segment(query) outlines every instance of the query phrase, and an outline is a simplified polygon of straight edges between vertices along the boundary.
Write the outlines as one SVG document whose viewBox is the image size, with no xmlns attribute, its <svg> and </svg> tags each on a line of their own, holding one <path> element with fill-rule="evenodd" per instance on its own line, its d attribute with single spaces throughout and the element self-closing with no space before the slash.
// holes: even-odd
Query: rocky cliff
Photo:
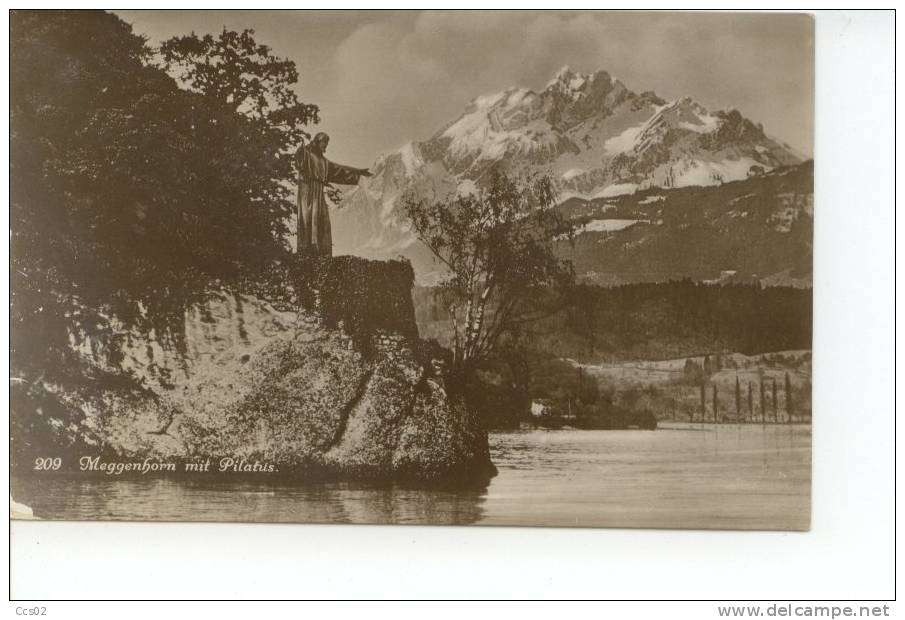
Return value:
<svg viewBox="0 0 905 620">
<path fill-rule="evenodd" d="M 323 479 L 330 478 L 476 481 L 493 476 L 485 432 L 460 399 L 446 391 L 440 362 L 418 336 L 411 299 L 412 270 L 405 262 L 378 263 L 344 256 L 319 265 L 317 269 L 276 268 L 265 279 L 234 290 L 220 289 L 186 312 L 180 344 L 112 325 L 119 336 L 99 343 L 84 335 L 72 335 L 81 365 L 79 386 L 46 380 L 13 382 L 15 465 L 30 470 L 36 458 L 61 456 L 64 470 L 80 471 L 84 456 L 99 457 L 96 463 L 144 461 L 176 463 L 179 472 L 188 464 L 211 463 L 204 471 Z M 299 284 L 307 278 L 316 285 Z"/>
</svg>

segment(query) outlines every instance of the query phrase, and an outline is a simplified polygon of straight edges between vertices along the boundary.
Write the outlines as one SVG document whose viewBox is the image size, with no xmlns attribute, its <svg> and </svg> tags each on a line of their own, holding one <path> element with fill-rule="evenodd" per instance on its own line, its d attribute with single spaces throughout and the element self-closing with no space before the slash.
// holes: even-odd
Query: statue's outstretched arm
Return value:
<svg viewBox="0 0 905 620">
<path fill-rule="evenodd" d="M 350 185 L 356 185 L 361 176 L 372 176 L 367 168 L 356 168 L 327 161 L 327 182 Z"/>
</svg>

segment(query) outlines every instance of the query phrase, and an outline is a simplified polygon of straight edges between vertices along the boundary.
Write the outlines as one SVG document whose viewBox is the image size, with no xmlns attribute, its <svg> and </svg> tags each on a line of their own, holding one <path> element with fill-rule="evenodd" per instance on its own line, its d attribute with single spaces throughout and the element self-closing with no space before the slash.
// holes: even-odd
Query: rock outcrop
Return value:
<svg viewBox="0 0 905 620">
<path fill-rule="evenodd" d="M 99 373 L 127 372 L 135 384 L 127 386 L 88 383 L 77 391 L 46 382 L 14 385 L 14 415 L 32 420 L 14 439 L 18 464 L 26 466 L 41 453 L 64 454 L 64 468 L 78 471 L 81 456 L 100 455 L 99 462 L 143 459 L 184 465 L 210 462 L 207 471 L 233 473 L 278 475 L 306 479 L 365 479 L 464 482 L 485 481 L 495 473 L 489 457 L 486 433 L 457 396 L 450 394 L 427 345 L 418 338 L 410 293 L 414 275 L 406 262 L 379 263 L 344 257 L 320 265 L 316 273 L 308 272 L 316 286 L 298 286 L 299 274 L 280 269 L 269 282 L 257 282 L 244 291 L 222 290 L 185 313 L 184 341 L 178 350 L 135 332 L 120 336 L 116 350 L 75 338 L 85 366 Z M 318 291 L 317 303 L 303 298 L 312 288 Z"/>
</svg>

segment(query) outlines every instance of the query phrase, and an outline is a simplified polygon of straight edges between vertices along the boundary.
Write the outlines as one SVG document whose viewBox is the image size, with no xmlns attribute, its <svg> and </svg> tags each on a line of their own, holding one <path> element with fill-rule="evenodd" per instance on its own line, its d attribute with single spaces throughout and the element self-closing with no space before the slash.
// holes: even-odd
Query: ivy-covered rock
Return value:
<svg viewBox="0 0 905 620">
<path fill-rule="evenodd" d="M 121 383 L 94 381 L 84 372 L 75 384 L 36 383 L 14 390 L 14 443 L 17 465 L 24 466 L 39 455 L 60 454 L 67 469 L 78 471 L 81 456 L 96 456 L 109 460 L 149 459 L 175 463 L 182 472 L 186 463 L 212 462 L 208 472 L 216 474 L 222 459 L 261 465 L 252 475 L 273 475 L 303 479 L 346 479 L 484 482 L 496 472 L 490 461 L 486 433 L 461 400 L 448 394 L 440 371 L 442 350 L 418 339 L 410 293 L 413 275 L 406 262 L 380 263 L 345 257 L 336 260 L 277 269 L 257 282 L 255 293 L 277 292 L 273 303 L 245 292 L 221 291 L 186 311 L 183 344 L 178 351 L 150 337 L 127 331 L 116 337 L 117 348 L 79 343 L 75 346 L 84 365 L 96 375 L 119 372 L 129 378 Z"/>
</svg>

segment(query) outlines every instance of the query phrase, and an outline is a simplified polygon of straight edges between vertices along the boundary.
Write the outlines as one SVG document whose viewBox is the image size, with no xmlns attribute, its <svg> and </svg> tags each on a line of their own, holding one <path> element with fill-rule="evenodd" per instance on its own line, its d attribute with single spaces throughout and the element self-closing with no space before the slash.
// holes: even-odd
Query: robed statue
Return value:
<svg viewBox="0 0 905 620">
<path fill-rule="evenodd" d="M 297 216 L 297 253 L 301 255 L 314 253 L 318 256 L 332 256 L 332 234 L 328 207 L 325 195 L 325 187 L 332 183 L 354 185 L 363 176 L 372 176 L 367 168 L 355 168 L 334 163 L 326 159 L 325 154 L 329 141 L 329 136 L 322 132 L 317 134 L 308 146 L 303 145 L 297 150 L 295 159 L 298 171 Z"/>
</svg>

